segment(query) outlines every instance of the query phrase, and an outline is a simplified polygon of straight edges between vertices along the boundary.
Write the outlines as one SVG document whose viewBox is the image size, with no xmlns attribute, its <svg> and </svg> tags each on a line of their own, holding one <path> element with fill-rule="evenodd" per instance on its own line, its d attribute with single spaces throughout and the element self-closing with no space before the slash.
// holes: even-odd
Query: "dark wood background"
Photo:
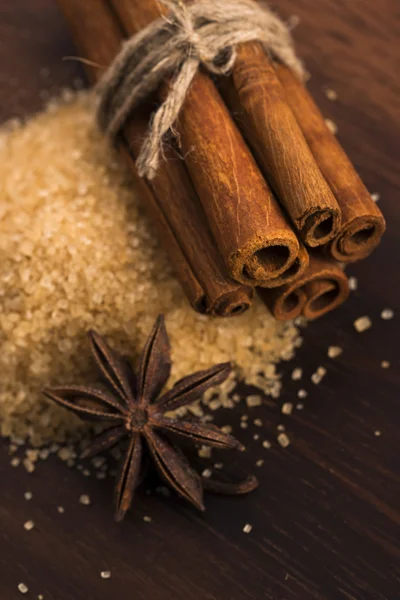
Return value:
<svg viewBox="0 0 400 600">
<path fill-rule="evenodd" d="M 359 280 L 359 290 L 334 314 L 314 323 L 304 332 L 305 344 L 291 364 L 282 364 L 284 391 L 280 401 L 271 401 L 253 413 L 264 420 L 263 435 L 275 440 L 277 424 L 284 422 L 292 443 L 285 451 L 275 444 L 271 450 L 264 450 L 251 437 L 257 428 L 238 429 L 239 415 L 226 414 L 249 447 L 245 466 L 260 477 L 260 490 L 247 498 L 231 499 L 209 496 L 204 517 L 174 498 L 138 495 L 136 506 L 123 525 L 113 524 L 111 506 L 111 480 L 99 481 L 68 469 L 56 459 L 47 460 L 31 475 L 10 466 L 5 446 L 0 451 L 0 599 L 9 600 L 21 597 L 16 585 L 23 580 L 29 587 L 28 599 L 43 593 L 46 600 L 106 600 L 115 598 L 141 600 L 247 600 L 251 599 L 300 600 L 396 600 L 400 598 L 399 371 L 400 304 L 399 299 L 399 199 L 400 47 L 398 40 L 400 3 L 396 0 L 283 0 L 273 3 L 285 18 L 295 13 L 302 19 L 295 33 L 299 51 L 312 75 L 310 86 L 324 113 L 338 125 L 339 137 L 372 193 L 378 191 L 389 228 L 380 249 L 367 261 L 350 269 Z M 0 120 L 28 114 L 41 108 L 47 96 L 74 82 L 80 73 L 78 65 L 61 59 L 75 52 L 54 0 L 0 0 Z M 304 410 L 286 418 L 279 413 L 282 400 L 295 401 L 298 387 L 309 389 Z M 369 314 L 374 324 L 369 331 L 357 335 L 352 326 L 354 318 Z M 312 386 L 308 377 L 321 364 L 328 367 L 328 374 L 320 386 Z M 325 355 L 329 344 L 339 344 L 345 349 L 341 357 L 332 362 Z M 293 366 L 302 366 L 306 375 L 300 386 L 289 378 Z M 380 311 L 387 306 L 397 311 L 393 321 L 380 320 Z M 338 91 L 338 102 L 330 102 L 323 93 L 326 85 Z M 78 504 L 79 494 L 90 493 L 93 503 L 89 508 Z M 28 534 L 22 526 L 27 519 L 34 519 L 37 528 Z M 99 578 L 102 569 L 113 571 L 109 582 Z M 246 522 L 254 526 L 249 536 L 241 531 Z M 23 494 L 31 488 L 34 499 L 26 503 Z M 392 368 L 383 370 L 379 363 L 389 359 Z M 253 466 L 258 458 L 266 459 L 262 469 Z M 65 515 L 57 514 L 56 505 L 65 505 Z M 154 518 L 151 524 L 142 521 L 146 513 Z"/>
</svg>

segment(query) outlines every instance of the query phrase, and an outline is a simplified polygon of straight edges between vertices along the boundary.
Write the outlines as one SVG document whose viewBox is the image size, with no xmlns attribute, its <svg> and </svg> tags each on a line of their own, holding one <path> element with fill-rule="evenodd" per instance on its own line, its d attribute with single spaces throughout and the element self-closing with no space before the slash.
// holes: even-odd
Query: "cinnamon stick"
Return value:
<svg viewBox="0 0 400 600">
<path fill-rule="evenodd" d="M 260 289 L 259 294 L 275 318 L 279 320 L 289 320 L 302 315 L 311 320 L 315 319 L 333 310 L 345 301 L 349 294 L 349 288 L 347 276 L 337 262 L 324 256 L 320 251 L 311 251 L 310 256 L 310 265 L 304 274 L 289 284 L 273 290 Z"/>
<path fill-rule="evenodd" d="M 330 246 L 330 252 L 335 259 L 344 262 L 352 262 L 365 258 L 377 247 L 385 230 L 385 221 L 381 212 L 375 204 L 340 144 L 327 127 L 323 117 L 308 91 L 293 73 L 286 67 L 276 62 L 275 70 L 285 92 L 287 101 L 291 108 L 300 126 L 317 163 L 323 175 L 333 191 L 342 212 L 342 226 L 336 238 Z"/>
<path fill-rule="evenodd" d="M 252 290 L 231 280 L 226 274 L 226 270 L 218 253 L 207 227 L 196 196 L 183 164 L 179 161 L 175 160 L 161 166 L 158 175 L 152 182 L 151 188 L 141 185 L 146 207 L 159 233 L 159 237 L 169 256 L 176 273 L 189 300 L 196 310 L 219 316 L 227 316 L 240 314 L 250 306 Z M 92 63 L 86 65 L 91 79 L 96 81 L 119 50 L 123 37 L 117 21 L 104 0 L 59 0 L 59 4 L 70 25 L 76 42 L 84 57 Z M 137 153 L 146 130 L 149 115 L 139 113 L 127 125 L 124 131 L 124 137 L 130 153 L 122 150 L 137 178 L 131 154 Z"/>
<path fill-rule="evenodd" d="M 336 236 L 339 230 L 341 219 L 340 209 L 336 200 L 320 171 L 297 122 L 286 100 L 284 91 L 275 73 L 274 69 L 261 44 L 255 41 L 240 45 L 237 49 L 237 58 L 230 77 L 221 81 L 221 91 L 242 132 L 252 149 L 265 176 L 270 183 L 303 240 L 308 246 L 315 247 L 326 244 Z"/>
<path fill-rule="evenodd" d="M 201 287 L 184 255 L 170 226 L 159 207 L 156 197 L 145 183 L 143 179 L 138 176 L 134 162 L 129 152 L 126 148 L 122 147 L 127 163 L 131 165 L 132 169 L 132 175 L 136 189 L 141 195 L 146 208 L 159 237 L 163 242 L 163 246 L 168 255 L 172 260 L 174 270 L 190 303 L 195 310 L 200 313 L 207 313 L 209 306 L 203 288 Z"/>
<path fill-rule="evenodd" d="M 200 71 L 195 77 L 188 93 L 177 124 L 178 137 L 188 170 L 201 202 L 219 251 L 230 274 L 234 279 L 245 284 L 264 285 L 280 276 L 293 266 L 295 270 L 299 268 L 299 241 L 269 188 L 211 79 Z M 109 0 L 127 35 L 133 35 L 162 13 L 156 0 Z"/>
</svg>

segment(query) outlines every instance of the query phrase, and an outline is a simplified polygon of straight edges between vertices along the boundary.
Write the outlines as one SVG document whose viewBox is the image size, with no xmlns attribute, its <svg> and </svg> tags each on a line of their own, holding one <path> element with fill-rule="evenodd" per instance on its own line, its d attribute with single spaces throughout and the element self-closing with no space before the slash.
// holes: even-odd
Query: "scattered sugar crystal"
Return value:
<svg viewBox="0 0 400 600">
<path fill-rule="evenodd" d="M 33 462 L 28 459 L 24 459 L 23 461 L 23 465 L 25 469 L 28 473 L 31 473 L 35 471 L 35 466 Z"/>
<path fill-rule="evenodd" d="M 363 316 L 356 319 L 353 324 L 357 332 L 363 332 L 367 330 L 372 326 L 372 322 L 370 318 L 367 316 Z"/>
<path fill-rule="evenodd" d="M 341 355 L 343 351 L 344 350 L 340 347 L 338 346 L 329 346 L 328 351 L 328 357 L 331 358 L 335 358 Z"/>
<path fill-rule="evenodd" d="M 259 467 L 263 466 L 264 462 L 264 460 L 262 459 L 260 459 L 256 461 L 256 466 Z"/>
<path fill-rule="evenodd" d="M 219 470 L 223 468 L 224 464 L 223 466 L 223 463 L 219 462 L 220 463 L 216 463 L 212 466 L 214 466 L 214 468 L 219 469 Z"/>
<path fill-rule="evenodd" d="M 376 204 L 380 199 L 380 194 L 378 193 L 371 193 L 371 198 Z"/>
<path fill-rule="evenodd" d="M 284 448 L 288 447 L 290 443 L 290 441 L 288 437 L 285 433 L 280 433 L 277 438 L 279 444 Z"/>
<path fill-rule="evenodd" d="M 35 526 L 35 524 L 33 520 L 29 520 L 24 523 L 24 529 L 27 531 L 31 531 Z"/>
<path fill-rule="evenodd" d="M 358 281 L 356 277 L 352 276 L 350 276 L 348 281 L 349 285 L 349 289 L 352 291 L 356 291 L 358 287 Z"/>
<path fill-rule="evenodd" d="M 212 474 L 212 470 L 209 468 L 207 468 L 202 471 L 202 476 L 205 478 L 210 478 Z"/>
<path fill-rule="evenodd" d="M 390 362 L 386 360 L 383 360 L 381 363 L 381 367 L 385 369 L 389 368 L 390 366 Z"/>
<path fill-rule="evenodd" d="M 253 440 L 257 441 L 258 439 L 259 441 L 260 435 L 258 434 L 254 434 L 253 436 Z"/>
<path fill-rule="evenodd" d="M 260 406 L 262 403 L 262 399 L 260 395 L 250 395 L 246 397 L 246 403 L 248 407 L 253 407 Z"/>
<path fill-rule="evenodd" d="M 14 457 L 10 462 L 11 466 L 16 467 L 18 467 L 20 465 L 21 461 L 21 459 L 17 457 Z"/>
<path fill-rule="evenodd" d="M 146 514 L 143 518 L 143 521 L 147 523 L 153 522 L 152 521 L 152 517 L 147 515 Z"/>
<path fill-rule="evenodd" d="M 100 574 L 102 579 L 110 579 L 111 577 L 111 571 L 101 571 L 101 573 Z"/>
<path fill-rule="evenodd" d="M 299 410 L 303 410 L 304 408 L 304 404 L 302 403 L 297 403 L 296 405 L 296 409 Z"/>
<path fill-rule="evenodd" d="M 82 494 L 79 498 L 79 500 L 80 504 L 85 505 L 87 506 L 91 504 L 91 501 L 89 495 L 85 494 Z"/>
<path fill-rule="evenodd" d="M 299 389 L 297 393 L 297 396 L 302 399 L 306 398 L 308 395 L 308 394 L 307 390 L 303 389 Z"/>
<path fill-rule="evenodd" d="M 285 426 L 282 424 L 278 424 L 277 426 L 277 430 L 280 431 L 285 431 Z"/>
<path fill-rule="evenodd" d="M 330 88 L 326 88 L 325 90 L 325 94 L 328 99 L 332 101 L 336 101 L 338 96 L 336 91 Z"/>
<path fill-rule="evenodd" d="M 324 367 L 320 366 L 319 366 L 316 371 L 312 374 L 311 379 L 312 382 L 317 385 L 321 382 L 325 375 L 326 375 L 327 371 Z"/>
<path fill-rule="evenodd" d="M 248 422 L 246 421 L 241 421 L 240 423 L 240 427 L 243 429 L 247 429 L 248 427 Z"/>
<path fill-rule="evenodd" d="M 264 448 L 269 449 L 271 448 L 271 444 L 268 440 L 264 440 L 262 445 L 263 445 Z"/>
<path fill-rule="evenodd" d="M 65 510 L 63 506 L 59 506 L 58 505 L 57 510 L 59 514 L 64 514 Z"/>
<path fill-rule="evenodd" d="M 202 445 L 199 449 L 198 452 L 198 456 L 202 458 L 210 458 L 212 453 L 212 448 L 209 446 Z"/>
<path fill-rule="evenodd" d="M 25 500 L 30 501 L 33 497 L 33 495 L 31 491 L 28 491 L 24 493 L 24 496 Z"/>
<path fill-rule="evenodd" d="M 289 402 L 285 402 L 282 406 L 281 412 L 286 415 L 290 415 L 292 412 L 293 408 L 293 404 Z"/>
<path fill-rule="evenodd" d="M 261 427 L 263 425 L 263 421 L 259 418 L 255 418 L 253 422 L 255 426 Z"/>
<path fill-rule="evenodd" d="M 82 476 L 89 477 L 91 474 L 90 470 L 86 469 L 83 469 L 82 473 L 84 475 Z"/>
<path fill-rule="evenodd" d="M 97 456 L 93 458 L 92 459 L 92 464 L 95 469 L 99 469 L 101 467 L 105 464 L 105 458 L 101 456 Z"/>
<path fill-rule="evenodd" d="M 381 431 L 379 430 L 375 430 L 374 433 L 375 436 L 377 437 L 381 436 Z"/>
<path fill-rule="evenodd" d="M 23 594 L 26 594 L 29 590 L 29 588 L 23 583 L 19 583 L 18 586 L 18 591 Z"/>
<path fill-rule="evenodd" d="M 69 446 L 65 446 L 58 450 L 57 456 L 63 461 L 67 461 L 75 458 L 76 457 L 76 453 L 73 448 Z"/>
<path fill-rule="evenodd" d="M 338 128 L 337 126 L 331 119 L 327 118 L 326 117 L 325 122 L 330 132 L 334 135 L 336 135 Z"/>
<path fill-rule="evenodd" d="M 384 320 L 391 320 L 394 316 L 394 312 L 393 310 L 389 308 L 386 308 L 382 310 L 381 314 L 381 318 Z"/>
<path fill-rule="evenodd" d="M 221 406 L 221 401 L 217 399 L 210 401 L 208 407 L 213 411 L 219 409 Z"/>
<path fill-rule="evenodd" d="M 301 379 L 303 373 L 301 368 L 296 368 L 292 371 L 291 378 L 291 379 L 295 381 Z"/>
<path fill-rule="evenodd" d="M 253 526 L 250 524 L 245 524 L 245 526 L 243 528 L 243 532 L 247 534 L 249 534 L 252 530 Z"/>
</svg>

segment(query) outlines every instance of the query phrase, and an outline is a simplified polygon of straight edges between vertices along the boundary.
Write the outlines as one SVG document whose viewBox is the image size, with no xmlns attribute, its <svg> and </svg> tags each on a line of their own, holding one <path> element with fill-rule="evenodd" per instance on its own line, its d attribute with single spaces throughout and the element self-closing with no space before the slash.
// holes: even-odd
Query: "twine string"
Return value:
<svg viewBox="0 0 400 600">
<path fill-rule="evenodd" d="M 97 90 L 99 95 L 98 120 L 101 127 L 111 138 L 116 138 L 133 110 L 156 90 L 165 78 L 172 75 L 169 90 L 164 100 L 153 115 L 136 164 L 140 176 L 152 179 L 156 174 L 162 152 L 163 139 L 168 131 L 172 130 L 192 81 L 200 66 L 213 74 L 226 75 L 232 70 L 236 59 L 236 45 L 251 41 L 260 41 L 269 53 L 292 69 L 299 77 L 304 78 L 303 66 L 295 53 L 289 29 L 267 6 L 259 6 L 252 0 L 202 0 L 186 6 L 181 0 L 161 0 L 162 4 L 169 10 L 168 14 L 157 19 L 131 38 L 124 42 L 118 55 L 100 80 Z"/>
</svg>

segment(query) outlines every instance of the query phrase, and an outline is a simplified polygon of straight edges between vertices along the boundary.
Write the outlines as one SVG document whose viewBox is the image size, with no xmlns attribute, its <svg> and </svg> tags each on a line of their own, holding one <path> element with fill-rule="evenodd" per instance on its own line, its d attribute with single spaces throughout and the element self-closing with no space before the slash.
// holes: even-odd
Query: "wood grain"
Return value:
<svg viewBox="0 0 400 600">
<path fill-rule="evenodd" d="M 304 343 L 295 360 L 281 367 L 285 389 L 279 401 L 269 399 L 253 414 L 263 419 L 263 428 L 239 429 L 240 413 L 230 412 L 220 418 L 222 423 L 232 422 L 235 432 L 249 446 L 242 467 L 254 471 L 257 458 L 265 458 L 264 466 L 256 471 L 261 483 L 259 490 L 247 498 L 232 499 L 206 496 L 207 510 L 203 518 L 177 500 L 139 494 L 136 510 L 121 527 L 112 522 L 112 488 L 110 480 L 98 481 L 67 469 L 55 459 L 47 461 L 32 475 L 11 467 L 5 448 L 0 452 L 0 599 L 19 600 L 17 585 L 22 580 L 30 587 L 29 599 L 42 592 L 47 600 L 108 600 L 112 598 L 143 600 L 398 600 L 400 587 L 399 550 L 399 396 L 400 276 L 393 257 L 399 256 L 399 143 L 400 102 L 398 72 L 400 49 L 398 44 L 399 10 L 398 0 L 355 0 L 351 3 L 344 0 L 282 0 L 273 4 L 285 18 L 296 13 L 302 20 L 295 33 L 299 51 L 313 77 L 309 85 L 323 113 L 337 124 L 339 138 L 370 192 L 379 192 L 388 228 L 380 248 L 368 260 L 349 269 L 359 279 L 359 289 L 338 311 L 309 326 L 304 332 Z M 0 60 L 1 119 L 33 112 L 43 104 L 42 90 L 56 91 L 81 74 L 78 65 L 61 61 L 63 56 L 75 53 L 68 32 L 52 0 L 0 0 Z M 276 443 L 269 452 L 251 438 L 255 431 L 274 441 L 278 424 L 284 422 L 292 444 L 284 451 Z M 295 402 L 299 386 L 309 390 L 303 409 L 288 417 L 281 416 L 280 405 L 283 401 Z M 364 313 L 374 321 L 371 330 L 356 335 L 351 323 Z M 319 387 L 310 384 L 310 376 L 320 364 L 329 370 Z M 327 360 L 326 351 L 329 344 L 343 346 L 343 355 L 334 361 Z M 398 311 L 393 321 L 383 322 L 378 315 L 386 305 Z M 293 382 L 289 375 L 294 366 L 303 366 L 303 382 Z M 338 91 L 338 102 L 332 103 L 323 95 L 326 85 Z M 93 503 L 90 508 L 78 504 L 81 493 L 90 493 Z M 29 517 L 36 521 L 36 529 L 27 534 L 22 525 Z M 113 571 L 109 582 L 99 578 L 102 569 Z M 22 495 L 29 488 L 35 495 L 29 504 Z M 248 536 L 241 531 L 246 522 L 254 525 Z M 391 369 L 381 369 L 381 360 L 390 360 Z M 61 503 L 66 513 L 60 516 L 55 509 Z M 153 516 L 153 523 L 142 522 L 145 514 Z"/>
</svg>

